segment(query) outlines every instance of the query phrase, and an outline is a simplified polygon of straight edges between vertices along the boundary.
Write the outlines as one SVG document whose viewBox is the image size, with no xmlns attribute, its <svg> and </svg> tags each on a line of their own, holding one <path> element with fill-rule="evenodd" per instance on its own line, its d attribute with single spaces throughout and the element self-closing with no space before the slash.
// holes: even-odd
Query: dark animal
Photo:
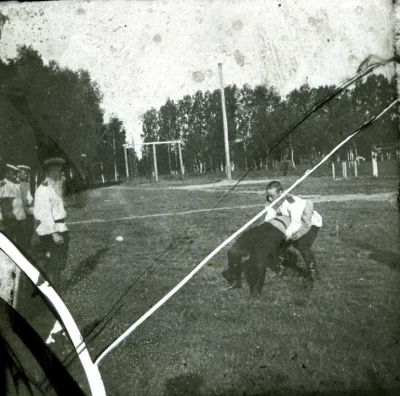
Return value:
<svg viewBox="0 0 400 396">
<path fill-rule="evenodd" d="M 246 269 L 246 275 L 250 288 L 250 298 L 259 298 L 264 285 L 267 268 L 271 268 L 275 272 L 280 272 L 280 262 L 279 258 L 283 253 L 283 247 L 284 237 L 283 233 L 270 223 L 263 223 L 244 232 L 231 247 L 228 251 L 228 262 L 229 268 L 223 274 L 230 284 L 228 289 L 234 289 L 241 288 L 242 282 L 242 274 Z M 250 259 L 242 263 L 242 258 L 250 255 Z"/>
</svg>

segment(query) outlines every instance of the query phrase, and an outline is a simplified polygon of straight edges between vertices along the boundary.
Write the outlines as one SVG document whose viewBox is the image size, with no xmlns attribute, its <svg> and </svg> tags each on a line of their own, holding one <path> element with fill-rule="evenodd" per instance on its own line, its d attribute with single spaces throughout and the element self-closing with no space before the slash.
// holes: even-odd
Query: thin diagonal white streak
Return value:
<svg viewBox="0 0 400 396">
<path fill-rule="evenodd" d="M 198 272 L 222 249 L 238 236 L 262 216 L 273 206 L 277 203 L 292 190 L 325 162 L 337 151 L 361 131 L 371 125 L 375 122 L 395 105 L 400 101 L 398 98 L 379 114 L 371 119 L 340 143 L 326 156 L 316 165 L 311 169 L 305 172 L 305 174 L 296 181 L 292 186 L 282 193 L 283 194 L 268 205 L 268 206 L 228 238 L 214 250 L 199 264 L 178 284 L 166 295 L 131 326 L 103 351 L 94 363 L 98 366 L 102 359 L 106 356 L 123 341 L 142 323 L 167 301 L 179 290 Z"/>
</svg>

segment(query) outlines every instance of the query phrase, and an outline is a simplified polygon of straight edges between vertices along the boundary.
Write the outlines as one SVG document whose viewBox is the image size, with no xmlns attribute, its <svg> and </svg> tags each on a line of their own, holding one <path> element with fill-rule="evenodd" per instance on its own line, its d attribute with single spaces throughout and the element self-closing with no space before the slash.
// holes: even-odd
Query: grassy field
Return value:
<svg viewBox="0 0 400 396">
<path fill-rule="evenodd" d="M 315 244 L 315 250 L 321 269 L 321 277 L 312 290 L 305 289 L 294 273 L 285 279 L 268 277 L 261 301 L 249 303 L 247 288 L 232 292 L 222 292 L 225 282 L 219 274 L 227 263 L 225 249 L 205 268 L 100 364 L 108 395 L 229 395 L 344 394 L 400 394 L 400 339 L 398 302 L 400 298 L 400 251 L 398 237 L 398 211 L 390 202 L 350 202 L 316 204 L 325 223 Z M 61 293 L 84 334 L 114 303 L 131 284 L 136 283 L 123 301 L 123 306 L 96 338 L 87 337 L 93 358 L 172 288 L 214 248 L 258 212 L 260 208 L 234 209 L 235 206 L 263 203 L 263 198 L 256 194 L 231 194 L 219 205 L 233 209 L 172 216 L 158 216 L 113 222 L 116 217 L 138 216 L 210 208 L 225 192 L 186 191 L 162 189 L 126 188 L 122 186 L 88 191 L 85 209 L 69 209 L 72 235 L 68 289 Z M 317 190 L 326 193 L 367 193 L 373 191 L 396 191 L 397 183 L 391 179 L 361 179 L 352 183 L 316 178 L 310 180 L 309 190 L 299 190 L 310 194 Z M 40 299 L 29 300 L 26 296 L 22 300 L 29 320 L 45 338 L 52 323 L 44 313 Z M 87 390 L 87 386 L 79 363 L 75 361 L 69 368 Z M 68 344 L 62 340 L 55 347 L 63 357 Z M 106 222 L 78 223 L 90 219 L 110 220 Z M 137 280 L 154 261 L 147 274 Z M 122 243 L 115 240 L 117 236 L 124 236 Z"/>
</svg>

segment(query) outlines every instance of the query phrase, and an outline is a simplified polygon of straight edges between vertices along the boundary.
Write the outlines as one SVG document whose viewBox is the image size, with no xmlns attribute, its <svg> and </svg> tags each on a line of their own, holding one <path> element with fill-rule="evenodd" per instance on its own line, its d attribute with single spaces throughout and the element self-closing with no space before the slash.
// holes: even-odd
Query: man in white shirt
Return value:
<svg viewBox="0 0 400 396">
<path fill-rule="evenodd" d="M 59 158 L 50 158 L 44 162 L 43 166 L 46 176 L 46 178 L 36 191 L 35 195 L 33 212 L 35 217 L 40 223 L 36 231 L 39 236 L 42 246 L 45 252 L 45 270 L 51 281 L 57 286 L 61 286 L 62 280 L 62 272 L 67 266 L 69 243 L 70 239 L 68 229 L 66 225 L 66 213 L 64 207 L 62 181 L 62 171 L 65 161 Z"/>
<path fill-rule="evenodd" d="M 315 268 L 315 258 L 311 248 L 319 229 L 322 225 L 322 220 L 319 214 L 314 211 L 312 202 L 304 200 L 298 197 L 288 196 L 281 199 L 274 207 L 267 211 L 265 218 L 261 220 L 261 224 L 245 231 L 232 245 L 228 250 L 228 267 L 222 274 L 229 284 L 226 290 L 241 288 L 243 267 L 248 266 L 248 276 L 251 297 L 259 297 L 265 281 L 266 272 L 268 267 L 279 273 L 279 257 L 283 255 L 283 250 L 291 244 L 299 250 L 309 267 L 311 280 L 313 279 Z M 274 181 L 267 185 L 267 205 L 282 194 L 283 189 L 280 183 Z M 250 260 L 242 264 L 242 258 L 250 255 Z"/>
<path fill-rule="evenodd" d="M 26 215 L 25 225 L 24 230 L 24 238 L 26 239 L 25 244 L 30 251 L 31 244 L 31 240 L 34 230 L 33 202 L 33 198 L 31 194 L 31 187 L 29 182 L 29 178 L 28 171 L 31 169 L 27 166 L 23 165 L 18 165 L 17 168 L 19 169 L 18 178 L 20 185 L 21 193 L 25 211 Z"/>
<path fill-rule="evenodd" d="M 26 249 L 25 240 L 23 237 L 26 215 L 23 203 L 20 185 L 17 180 L 17 176 L 18 168 L 7 163 L 5 171 L 5 179 L 0 184 L 0 227 L 6 236 L 7 236 L 22 249 Z"/>
<path fill-rule="evenodd" d="M 286 242 L 284 245 L 285 248 L 292 246 L 298 250 L 308 268 L 310 279 L 314 280 L 317 274 L 317 265 L 314 253 L 311 248 L 318 234 L 319 230 L 322 226 L 322 219 L 318 212 L 315 211 L 312 202 L 293 195 L 287 195 L 280 201 L 267 211 L 265 221 L 267 222 L 273 219 L 277 216 L 287 216 L 292 220 L 286 230 L 285 235 Z M 273 181 L 268 184 L 266 191 L 268 202 L 272 202 L 281 196 L 284 190 L 282 185 L 277 181 Z"/>
</svg>

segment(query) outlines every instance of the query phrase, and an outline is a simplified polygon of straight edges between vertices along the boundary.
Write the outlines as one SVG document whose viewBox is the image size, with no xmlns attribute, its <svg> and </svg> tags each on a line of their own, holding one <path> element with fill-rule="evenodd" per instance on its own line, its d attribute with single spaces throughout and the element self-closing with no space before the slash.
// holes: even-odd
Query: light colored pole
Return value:
<svg viewBox="0 0 400 396">
<path fill-rule="evenodd" d="M 228 128 L 226 112 L 225 101 L 224 84 L 223 82 L 222 63 L 218 63 L 219 68 L 219 72 L 221 91 L 221 99 L 222 105 L 223 121 L 224 135 L 225 153 L 226 171 L 227 179 L 230 180 L 232 179 L 231 172 L 231 166 L 229 149 Z"/>
<path fill-rule="evenodd" d="M 181 142 L 178 143 L 179 157 L 181 173 L 181 174 L 183 178 L 184 172 L 183 162 L 181 146 Z"/>
<path fill-rule="evenodd" d="M 102 183 L 104 184 L 105 182 L 104 173 L 102 159 L 101 162 L 101 171 Z"/>
<path fill-rule="evenodd" d="M 373 177 L 378 177 L 378 165 L 377 160 L 378 154 L 377 156 L 377 151 L 374 147 L 371 153 L 372 161 L 372 162 Z"/>
<path fill-rule="evenodd" d="M 125 163 L 126 169 L 126 177 L 129 178 L 129 171 L 128 162 L 127 153 L 127 149 L 125 146 L 124 148 Z"/>
<path fill-rule="evenodd" d="M 115 181 L 119 180 L 118 179 L 118 174 L 116 162 L 116 156 L 115 139 L 115 132 L 113 132 L 113 149 L 114 165 L 114 171 Z"/>
<path fill-rule="evenodd" d="M 332 174 L 334 180 L 335 178 L 335 165 L 333 161 L 332 163 Z"/>
<path fill-rule="evenodd" d="M 342 174 L 344 179 L 347 179 L 347 165 L 346 161 L 343 161 L 342 164 Z"/>
<path fill-rule="evenodd" d="M 156 150 L 156 146 L 157 145 L 153 144 L 153 157 L 154 165 L 155 177 L 155 181 L 158 182 L 158 174 L 157 165 Z"/>
</svg>

